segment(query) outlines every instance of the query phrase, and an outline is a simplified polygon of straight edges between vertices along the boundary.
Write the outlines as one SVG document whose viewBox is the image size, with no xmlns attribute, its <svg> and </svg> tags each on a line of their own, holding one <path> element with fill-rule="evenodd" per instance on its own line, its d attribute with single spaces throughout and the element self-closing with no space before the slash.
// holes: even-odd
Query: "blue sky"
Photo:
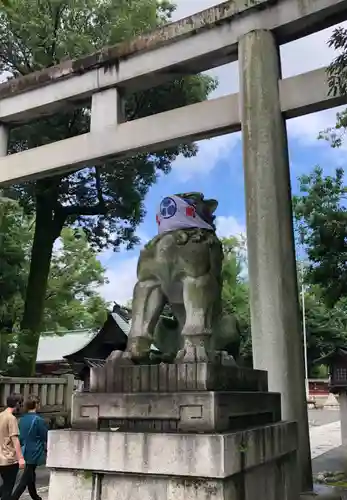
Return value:
<svg viewBox="0 0 347 500">
<path fill-rule="evenodd" d="M 172 171 L 168 176 L 164 176 L 151 188 L 145 201 L 147 214 L 143 224 L 139 227 L 138 234 L 144 243 L 156 234 L 155 212 L 161 198 L 176 192 L 189 191 L 202 191 L 206 196 L 218 199 L 217 222 L 219 236 L 235 235 L 246 232 L 245 223 L 245 207 L 241 135 L 233 134 L 200 142 L 198 155 L 191 159 L 178 158 L 173 165 Z M 311 170 L 317 164 L 321 165 L 327 173 L 344 164 L 345 148 L 334 150 L 325 142 L 317 139 L 318 134 L 322 129 L 334 125 L 336 113 L 339 109 L 335 109 L 287 121 L 292 184 L 293 192 L 297 190 L 297 177 L 302 174 Z M 334 54 L 326 43 L 333 29 L 328 29 L 282 47 L 281 54 L 283 78 L 315 69 L 329 64 Z M 106 268 L 109 283 L 101 288 L 101 292 L 106 300 L 124 303 L 132 297 L 132 291 L 136 278 L 136 263 L 141 246 L 131 251 L 115 253 L 108 251 L 100 255 L 100 259 Z M 218 77 L 220 84 L 213 97 L 237 92 L 239 88 L 237 62 L 217 69 L 208 73 Z M 181 18 L 215 4 L 216 0 L 176 0 L 178 7 L 174 18 Z"/>
</svg>

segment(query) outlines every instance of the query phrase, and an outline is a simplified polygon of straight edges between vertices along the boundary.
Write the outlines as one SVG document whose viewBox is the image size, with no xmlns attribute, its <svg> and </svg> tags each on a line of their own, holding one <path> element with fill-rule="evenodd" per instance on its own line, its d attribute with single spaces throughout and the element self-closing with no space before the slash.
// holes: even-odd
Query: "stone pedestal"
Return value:
<svg viewBox="0 0 347 500">
<path fill-rule="evenodd" d="M 95 391 L 99 388 L 104 391 L 74 394 L 72 409 L 72 430 L 55 431 L 49 432 L 48 457 L 47 465 L 52 469 L 48 500 L 260 500 L 299 500 L 296 453 L 297 445 L 297 429 L 295 423 L 281 422 L 280 396 L 267 392 L 266 373 L 232 367 L 204 364 L 117 367 L 114 362 L 109 362 L 105 367 L 93 370 L 91 388 Z M 116 386 L 120 392 L 112 392 Z"/>
</svg>

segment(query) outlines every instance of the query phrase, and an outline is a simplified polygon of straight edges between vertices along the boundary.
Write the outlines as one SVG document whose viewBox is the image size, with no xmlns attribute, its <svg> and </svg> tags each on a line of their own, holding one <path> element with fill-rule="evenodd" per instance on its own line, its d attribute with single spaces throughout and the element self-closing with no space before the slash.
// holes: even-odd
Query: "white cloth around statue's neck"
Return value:
<svg viewBox="0 0 347 500">
<path fill-rule="evenodd" d="M 172 195 L 174 196 L 165 197 L 161 202 L 156 215 L 156 219 L 158 227 L 158 234 L 178 229 L 193 228 L 202 228 L 212 230 L 214 228 L 199 216 L 193 203 L 194 202 L 189 203 L 185 200 L 179 197 Z"/>
</svg>

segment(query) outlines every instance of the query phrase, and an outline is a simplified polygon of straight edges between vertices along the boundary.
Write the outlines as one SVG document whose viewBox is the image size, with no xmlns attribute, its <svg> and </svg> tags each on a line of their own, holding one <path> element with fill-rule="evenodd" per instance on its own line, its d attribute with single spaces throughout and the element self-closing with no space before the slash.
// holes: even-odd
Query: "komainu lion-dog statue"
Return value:
<svg viewBox="0 0 347 500">
<path fill-rule="evenodd" d="M 222 245 L 216 234 L 214 213 L 218 205 L 215 199 L 205 199 L 202 193 L 193 192 L 165 197 L 161 202 L 156 217 L 158 228 L 158 235 L 145 246 L 140 255 L 137 270 L 137 282 L 134 289 L 132 307 L 132 320 L 126 352 L 114 351 L 109 359 L 122 358 L 140 364 L 150 357 L 152 343 L 163 352 L 171 345 L 170 351 L 175 351 L 176 362 L 207 362 L 228 343 L 236 341 L 239 334 L 236 321 L 232 318 L 226 321 L 229 330 L 226 334 L 221 315 L 221 295 L 222 285 L 221 274 L 223 258 Z M 170 305 L 173 313 L 180 325 L 175 338 L 165 340 L 157 329 L 159 318 L 166 304 Z M 234 362 L 233 358 L 224 353 L 228 362 Z"/>
</svg>

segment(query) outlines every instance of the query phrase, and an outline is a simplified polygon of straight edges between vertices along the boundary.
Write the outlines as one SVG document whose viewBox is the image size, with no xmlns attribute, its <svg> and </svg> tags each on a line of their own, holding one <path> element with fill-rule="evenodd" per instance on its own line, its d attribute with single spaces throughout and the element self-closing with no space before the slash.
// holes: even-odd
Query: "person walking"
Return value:
<svg viewBox="0 0 347 500">
<path fill-rule="evenodd" d="M 17 420 L 14 414 L 20 410 L 22 400 L 22 396 L 17 394 L 13 394 L 7 397 L 6 408 L 3 412 L 0 413 L 0 476 L 3 483 L 0 489 L 0 496 L 1 500 L 10 500 L 12 491 L 15 484 L 18 471 L 19 468 L 24 468 L 25 463 L 21 449 L 19 438 L 19 430 Z"/>
<path fill-rule="evenodd" d="M 19 482 L 11 496 L 11 500 L 18 500 L 27 487 L 30 495 L 33 500 L 42 500 L 38 494 L 36 488 L 36 468 L 45 463 L 47 442 L 48 429 L 43 418 L 37 414 L 39 408 L 40 402 L 39 398 L 34 395 L 30 395 L 24 404 L 24 409 L 25 413 L 21 418 L 19 423 L 20 441 L 25 462 L 25 468 Z"/>
</svg>

